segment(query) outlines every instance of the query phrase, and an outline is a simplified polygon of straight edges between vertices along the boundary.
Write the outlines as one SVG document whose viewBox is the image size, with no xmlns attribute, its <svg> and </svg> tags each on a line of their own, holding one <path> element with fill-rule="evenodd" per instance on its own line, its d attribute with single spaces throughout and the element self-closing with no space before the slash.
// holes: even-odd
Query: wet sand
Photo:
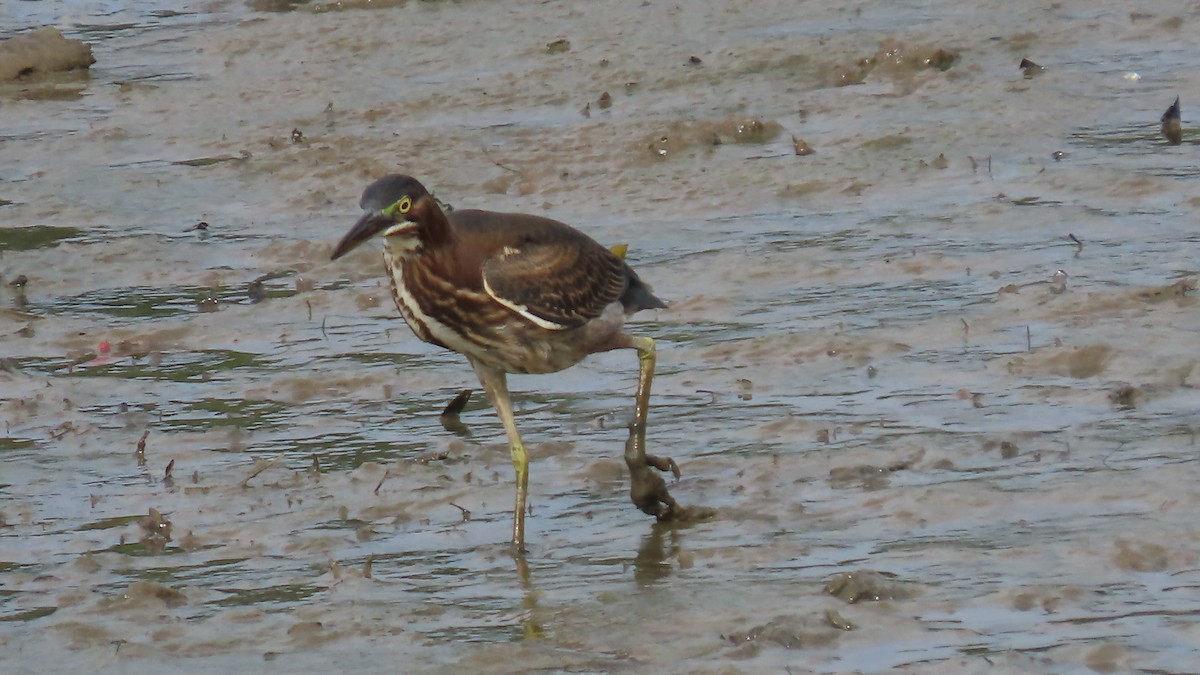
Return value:
<svg viewBox="0 0 1200 675">
<path fill-rule="evenodd" d="M 1190 120 L 1200 58 L 1190 39 L 1200 15 L 1175 3 L 1041 3 L 1017 11 L 1008 3 L 711 3 L 407 2 L 331 11 L 256 12 L 237 2 L 195 3 L 178 14 L 141 7 L 53 12 L 36 2 L 0 11 L 0 25 L 24 29 L 52 19 L 66 36 L 91 42 L 97 62 L 89 72 L 0 85 L 0 555 L 0 654 L 5 672 L 313 672 L 327 670 L 454 672 L 1193 672 L 1200 661 L 1196 353 L 1197 164 Z M 390 171 L 410 172 L 454 206 L 541 213 L 581 227 L 605 244 L 629 243 L 629 260 L 671 308 L 639 315 L 632 329 L 660 341 L 649 449 L 680 462 L 679 500 L 718 508 L 716 520 L 685 528 L 657 527 L 630 504 L 621 453 L 637 369 L 632 354 L 603 354 L 558 375 L 511 378 L 521 429 L 533 449 L 527 568 L 506 553 L 513 479 L 501 427 L 479 394 L 464 412 L 465 436 L 441 429 L 437 413 L 460 389 L 478 387 L 464 359 L 417 342 L 390 305 L 377 249 L 327 262 L 369 180 Z M 1182 96 L 1183 144 L 1159 136 L 1159 115 Z M 1017 66 L 1026 56 L 1046 68 L 1028 79 Z"/>
</svg>

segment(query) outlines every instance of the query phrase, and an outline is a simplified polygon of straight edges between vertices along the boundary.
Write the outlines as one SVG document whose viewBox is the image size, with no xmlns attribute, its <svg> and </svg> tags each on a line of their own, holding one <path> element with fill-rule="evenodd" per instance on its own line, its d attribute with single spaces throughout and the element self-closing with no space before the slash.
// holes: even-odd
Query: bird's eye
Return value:
<svg viewBox="0 0 1200 675">
<path fill-rule="evenodd" d="M 407 214 L 411 210 L 412 204 L 412 200 L 409 196 L 405 195 L 388 207 L 383 210 L 383 214 L 390 216 Z"/>
</svg>

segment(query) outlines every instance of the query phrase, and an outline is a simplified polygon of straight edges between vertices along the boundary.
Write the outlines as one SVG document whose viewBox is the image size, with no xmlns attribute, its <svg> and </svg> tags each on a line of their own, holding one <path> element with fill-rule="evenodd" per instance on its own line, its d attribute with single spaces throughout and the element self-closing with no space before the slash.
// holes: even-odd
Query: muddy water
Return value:
<svg viewBox="0 0 1200 675">
<path fill-rule="evenodd" d="M 1196 356 L 1197 162 L 1189 123 L 1200 60 L 1191 38 L 1200 14 L 1175 2 L 1099 3 L 845 3 L 415 2 L 268 13 L 218 0 L 163 13 L 152 3 L 5 3 L 0 26 L 8 35 L 46 22 L 94 45 L 92 73 L 0 86 L 0 359 L 0 656 L 3 672 L 306 672 L 329 669 L 520 672 L 1064 672 L 1194 671 L 1200 661 Z M 675 496 L 719 509 L 717 520 L 683 529 L 657 528 L 628 503 L 621 451 L 637 366 L 631 354 L 605 354 L 560 375 L 513 378 L 522 429 L 534 449 L 527 567 L 505 553 L 513 486 L 502 432 L 477 395 L 458 435 L 438 425 L 442 404 L 475 382 L 462 358 L 419 344 L 389 307 L 377 251 L 326 262 L 368 180 L 392 170 L 413 173 L 453 205 L 544 213 L 583 227 L 604 243 L 630 243 L 630 260 L 672 307 L 639 317 L 634 329 L 660 341 L 650 443 L 684 468 Z M 1185 142 L 1173 148 L 1158 136 L 1158 117 L 1181 93 Z M 1027 80 L 1016 66 L 1026 56 L 1046 69 Z M 817 151 L 797 157 L 793 135 Z"/>
</svg>

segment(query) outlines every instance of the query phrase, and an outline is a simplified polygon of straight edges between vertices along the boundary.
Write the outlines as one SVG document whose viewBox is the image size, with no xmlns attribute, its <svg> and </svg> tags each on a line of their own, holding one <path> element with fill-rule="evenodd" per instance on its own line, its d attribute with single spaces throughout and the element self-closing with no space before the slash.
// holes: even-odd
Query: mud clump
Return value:
<svg viewBox="0 0 1200 675">
<path fill-rule="evenodd" d="M 0 81 L 10 81 L 53 72 L 86 69 L 96 62 L 90 45 L 81 41 L 65 38 L 56 28 L 45 27 L 0 42 Z"/>
<path fill-rule="evenodd" d="M 773 121 L 764 121 L 753 118 L 738 119 L 730 118 L 716 123 L 715 130 L 722 143 L 744 143 L 751 144 L 768 142 L 776 137 L 781 131 L 781 125 Z"/>
<path fill-rule="evenodd" d="M 864 491 L 871 491 L 880 489 L 890 486 L 890 476 L 896 472 L 910 469 L 924 457 L 925 451 L 920 449 L 885 466 L 880 466 L 865 464 L 836 467 L 832 468 L 829 473 L 829 482 L 832 489 L 840 489 L 857 486 L 861 486 Z M 820 430 L 824 433 L 824 442 L 829 443 L 827 430 Z M 818 432 L 818 441 L 822 441 L 822 433 Z"/>
<path fill-rule="evenodd" d="M 664 159 L 676 156 L 689 150 L 714 147 L 726 144 L 757 144 L 769 142 L 781 133 L 782 127 L 778 122 L 760 120 L 756 118 L 727 118 L 719 121 L 674 122 L 669 124 L 666 130 L 655 133 L 643 141 L 643 147 L 647 148 L 653 157 Z"/>
<path fill-rule="evenodd" d="M 1023 374 L 1027 372 L 1047 372 L 1058 375 L 1064 375 L 1076 379 L 1085 379 L 1102 374 L 1106 369 L 1113 356 L 1113 349 L 1107 345 L 1094 344 L 1068 349 L 1059 349 L 1047 354 L 1039 354 L 1032 357 L 1017 357 L 1008 363 L 1009 372 L 1016 374 Z"/>
<path fill-rule="evenodd" d="M 745 657 L 753 656 L 764 645 L 778 646 L 790 649 L 810 648 L 827 646 L 838 638 L 841 632 L 833 629 L 825 619 L 810 619 L 794 616 L 781 616 L 742 632 L 736 632 L 721 636 L 726 640 L 741 647 Z"/>
<path fill-rule="evenodd" d="M 313 13 L 322 13 L 348 10 L 377 9 L 404 6 L 409 0 L 336 0 L 332 2 L 310 2 L 310 0 L 251 0 L 248 4 L 255 11 L 282 13 L 294 11 L 305 11 Z"/>
<path fill-rule="evenodd" d="M 1162 545 L 1150 543 L 1133 544 L 1123 540 L 1116 541 L 1117 550 L 1112 555 L 1113 562 L 1120 568 L 1124 570 L 1139 572 L 1164 572 L 1170 565 L 1168 549 Z"/>
<path fill-rule="evenodd" d="M 1114 390 L 1109 392 L 1109 401 L 1117 408 L 1123 410 L 1132 410 L 1138 408 L 1138 402 L 1143 393 L 1142 389 L 1133 385 L 1127 384 L 1121 384 Z"/>
<path fill-rule="evenodd" d="M 1112 349 L 1105 345 L 1090 345 L 1072 351 L 1066 355 L 1065 361 L 1066 371 L 1070 377 L 1079 379 L 1091 377 L 1103 373 L 1111 356 Z"/>
<path fill-rule="evenodd" d="M 777 196 L 782 199 L 795 198 L 802 198 L 817 194 L 834 190 L 836 186 L 828 181 L 818 180 L 813 180 L 797 183 L 790 183 L 781 188 L 777 192 Z"/>
<path fill-rule="evenodd" d="M 551 42 L 546 45 L 546 54 L 560 54 L 569 51 L 571 48 L 570 42 L 564 38 L 558 39 Z"/>
<path fill-rule="evenodd" d="M 1193 278 L 1188 278 L 1164 286 L 1152 288 L 1136 292 L 1135 297 L 1148 303 L 1155 304 L 1170 300 L 1179 300 L 1187 297 L 1197 289 L 1197 280 Z"/>
<path fill-rule="evenodd" d="M 138 581 L 131 584 L 119 595 L 107 599 L 100 605 L 105 608 L 128 610 L 150 607 L 155 608 L 162 606 L 169 608 L 176 608 L 187 604 L 187 598 L 183 593 L 175 589 L 159 583 L 146 581 Z"/>
<path fill-rule="evenodd" d="M 155 508 L 148 509 L 148 515 L 139 520 L 138 524 L 142 532 L 140 543 L 152 552 L 161 553 L 165 550 L 167 543 L 171 541 L 173 524 Z"/>
<path fill-rule="evenodd" d="M 835 68 L 834 83 L 838 86 L 862 85 L 870 75 L 880 75 L 896 80 L 907 80 L 917 73 L 929 69 L 947 71 L 957 63 L 960 57 L 957 51 L 931 45 L 911 45 L 893 41 L 885 41 L 873 55 L 859 59 L 856 63 L 848 67 Z"/>
<path fill-rule="evenodd" d="M 1095 673 L 1104 673 L 1129 672 L 1132 662 L 1127 649 L 1112 643 L 1105 643 L 1097 647 L 1087 654 L 1084 660 L 1085 665 Z"/>
<path fill-rule="evenodd" d="M 861 144 L 864 150 L 879 151 L 886 151 L 899 150 L 905 148 L 914 142 L 911 137 L 897 134 L 883 136 L 865 141 Z"/>
<path fill-rule="evenodd" d="M 831 578 L 824 587 L 825 592 L 850 604 L 866 601 L 877 601 L 906 599 L 912 597 L 913 591 L 897 578 L 894 574 L 869 570 L 861 570 L 853 572 L 840 573 Z"/>
<path fill-rule="evenodd" d="M 834 489 L 842 489 L 851 487 L 860 486 L 866 491 L 870 491 L 884 488 L 890 485 L 890 471 L 884 467 L 863 464 L 854 466 L 836 467 L 830 470 L 829 479 L 830 487 Z"/>
<path fill-rule="evenodd" d="M 305 3 L 306 0 L 250 0 L 248 5 L 253 11 L 270 12 L 285 12 L 294 10 Z"/>
</svg>

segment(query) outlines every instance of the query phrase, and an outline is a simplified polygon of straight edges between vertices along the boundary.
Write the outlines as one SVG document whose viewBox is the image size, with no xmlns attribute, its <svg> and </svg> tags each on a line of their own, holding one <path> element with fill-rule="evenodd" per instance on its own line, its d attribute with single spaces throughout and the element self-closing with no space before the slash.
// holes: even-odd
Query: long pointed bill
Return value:
<svg viewBox="0 0 1200 675">
<path fill-rule="evenodd" d="M 374 211 L 363 215 L 342 239 L 337 246 L 331 257 L 332 261 L 338 259 L 372 237 L 396 223 L 394 217 L 384 215 L 381 211 Z"/>
</svg>

